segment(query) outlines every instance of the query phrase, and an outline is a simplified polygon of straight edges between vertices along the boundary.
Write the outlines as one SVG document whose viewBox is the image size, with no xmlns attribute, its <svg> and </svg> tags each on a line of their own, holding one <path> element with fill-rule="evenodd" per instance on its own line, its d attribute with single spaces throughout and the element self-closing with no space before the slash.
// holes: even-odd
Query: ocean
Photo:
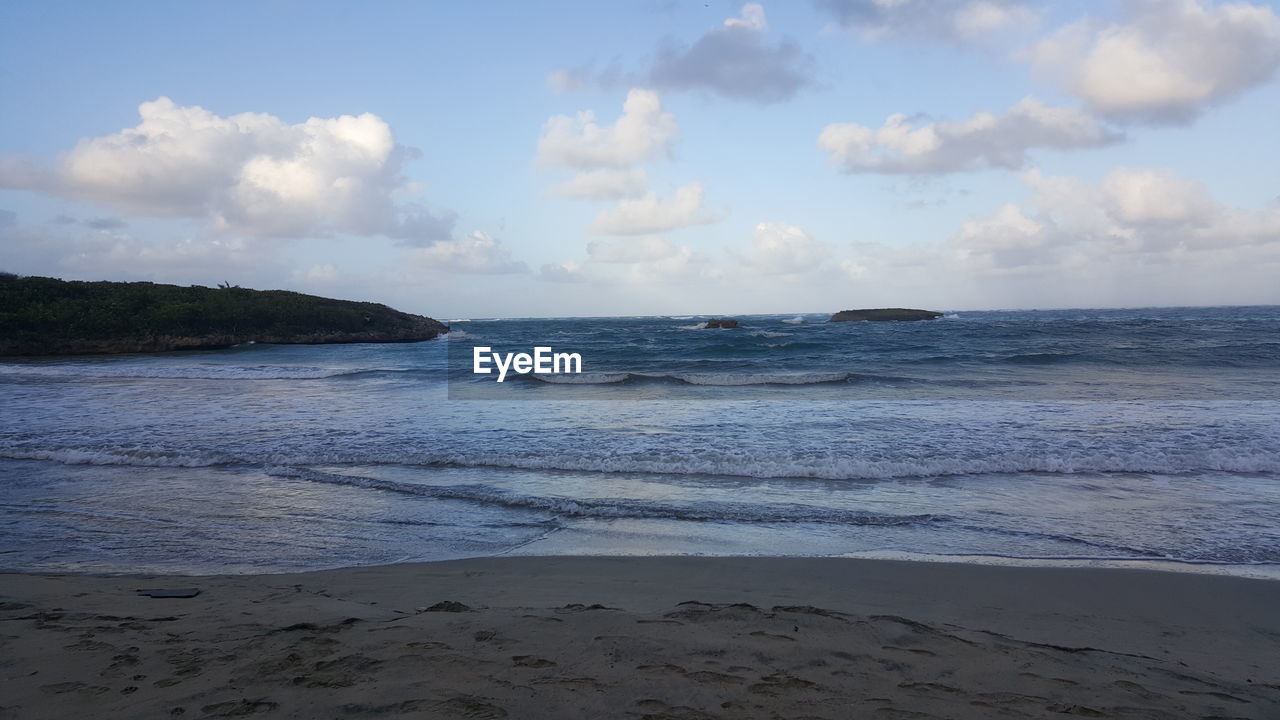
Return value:
<svg viewBox="0 0 1280 720">
<path fill-rule="evenodd" d="M 963 312 L 924 322 L 828 323 L 826 314 L 739 315 L 740 329 L 702 329 L 709 316 L 533 319 L 454 319 L 450 338 L 411 344 L 241 346 L 225 350 L 142 355 L 9 359 L 0 362 L 0 569 L 23 571 L 255 573 L 504 555 L 743 555 L 897 557 L 1020 564 L 1114 564 L 1275 576 L 1280 568 L 1280 307 Z M 476 345 L 514 353 L 542 346 L 582 356 L 582 374 L 481 376 L 471 370 Z"/>
</svg>

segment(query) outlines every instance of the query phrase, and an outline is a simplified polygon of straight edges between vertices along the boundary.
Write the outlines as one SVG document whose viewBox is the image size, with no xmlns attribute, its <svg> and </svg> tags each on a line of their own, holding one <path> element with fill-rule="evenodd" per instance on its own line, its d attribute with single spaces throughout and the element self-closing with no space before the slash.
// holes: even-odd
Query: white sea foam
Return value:
<svg viewBox="0 0 1280 720">
<path fill-rule="evenodd" d="M 0 448 L 0 457 L 21 460 L 45 460 L 70 465 L 126 466 L 149 467 L 207 467 L 231 463 L 228 459 L 194 453 L 188 454 L 84 448 L 21 448 Z"/>
<path fill-rule="evenodd" d="M 789 337 L 793 335 L 793 333 L 781 332 L 776 332 L 760 330 L 751 332 L 750 335 L 758 337 L 772 338 L 785 337 Z"/>
<path fill-rule="evenodd" d="M 871 480 L 1040 473 L 1078 474 L 1131 473 L 1166 475 L 1213 472 L 1254 474 L 1280 472 L 1280 452 L 1267 448 L 1245 448 L 1188 455 L 1150 450 L 1139 452 L 1071 452 L 1019 449 L 976 457 L 907 457 L 883 460 L 843 455 L 784 456 L 747 450 L 664 451 L 639 453 L 614 450 L 523 453 L 437 450 L 405 451 L 396 454 L 338 451 L 321 453 L 283 452 L 261 457 L 241 457 L 193 452 L 180 453 L 118 448 L 0 447 L 0 458 L 51 461 L 69 465 L 86 465 L 195 468 L 225 465 L 279 465 L 298 466 L 341 464 L 441 466 L 533 470 L 771 478 L 808 478 L 824 480 Z"/>
<path fill-rule="evenodd" d="M 612 384 L 624 382 L 633 376 L 628 373 L 580 373 L 576 374 L 533 374 L 532 378 L 546 383 L 557 384 L 585 384 L 589 385 L 600 384 Z"/>
<path fill-rule="evenodd" d="M 737 386 L 758 385 L 802 385 L 844 382 L 850 379 L 851 374 L 842 372 L 822 373 L 777 374 L 767 373 L 682 373 L 669 376 L 693 385 Z"/>
<path fill-rule="evenodd" d="M 695 330 L 706 329 L 706 323 L 705 322 L 701 323 L 696 323 L 691 325 L 687 325 L 677 326 L 678 329 L 685 330 Z"/>
<path fill-rule="evenodd" d="M 783 323 L 790 324 L 803 324 L 805 321 L 803 316 L 799 315 L 792 318 L 782 320 Z"/>
</svg>

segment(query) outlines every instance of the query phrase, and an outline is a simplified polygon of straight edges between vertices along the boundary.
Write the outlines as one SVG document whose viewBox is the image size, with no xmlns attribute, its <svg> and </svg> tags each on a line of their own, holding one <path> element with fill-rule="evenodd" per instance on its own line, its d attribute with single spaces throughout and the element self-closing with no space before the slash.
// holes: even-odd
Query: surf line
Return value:
<svg viewBox="0 0 1280 720">
<path fill-rule="evenodd" d="M 582 358 L 580 353 L 556 353 L 550 346 L 535 346 L 532 353 L 501 353 L 493 352 L 491 347 L 476 345 L 473 349 L 473 374 L 492 374 L 491 361 L 498 373 L 497 382 L 503 382 L 509 371 L 519 374 L 527 374 L 531 372 L 543 374 L 557 373 L 578 374 L 582 372 Z"/>
</svg>

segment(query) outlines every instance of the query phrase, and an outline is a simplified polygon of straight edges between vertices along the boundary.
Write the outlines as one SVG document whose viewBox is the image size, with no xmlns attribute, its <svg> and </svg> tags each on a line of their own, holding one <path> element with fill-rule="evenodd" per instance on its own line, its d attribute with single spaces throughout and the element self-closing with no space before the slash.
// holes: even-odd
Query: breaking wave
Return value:
<svg viewBox="0 0 1280 720">
<path fill-rule="evenodd" d="M 316 452 L 284 450 L 259 456 L 245 456 L 229 453 L 122 448 L 50 448 L 17 446 L 0 448 L 0 459 L 51 461 L 69 465 L 162 467 L 370 465 L 512 469 L 522 470 L 739 477 L 766 479 L 874 480 L 1042 473 L 1073 474 L 1104 473 L 1144 473 L 1168 475 L 1214 472 L 1254 474 L 1280 472 L 1280 451 L 1264 446 L 1206 450 L 1184 453 L 1163 452 L 1157 448 L 1119 449 L 1112 452 L 1059 450 L 995 449 L 976 457 L 927 456 L 886 459 L 830 454 L 783 455 L 712 449 L 697 453 L 676 450 L 640 452 L 606 448 L 579 451 L 495 452 L 435 450 L 384 452 L 349 450 Z"/>
<path fill-rule="evenodd" d="M 898 526 L 945 522 L 951 518 L 933 514 L 899 515 L 837 509 L 794 503 L 763 505 L 751 503 L 711 502 L 684 504 L 632 498 L 572 498 L 524 494 L 480 484 L 450 485 L 432 485 L 401 482 L 371 477 L 347 475 L 293 467 L 273 467 L 266 470 L 269 475 L 298 480 L 373 489 L 410 495 L 469 501 L 522 509 L 547 511 L 562 517 L 667 519 L 690 521 L 765 523 L 787 523 L 800 522 L 876 526 Z"/>
<path fill-rule="evenodd" d="M 621 372 L 617 373 L 591 373 L 548 375 L 533 374 L 517 377 L 545 383 L 600 385 L 627 383 L 666 383 L 713 386 L 784 385 L 811 385 L 849 382 L 862 376 L 842 372 L 787 374 L 755 373 L 692 373 L 654 374 Z"/>
</svg>

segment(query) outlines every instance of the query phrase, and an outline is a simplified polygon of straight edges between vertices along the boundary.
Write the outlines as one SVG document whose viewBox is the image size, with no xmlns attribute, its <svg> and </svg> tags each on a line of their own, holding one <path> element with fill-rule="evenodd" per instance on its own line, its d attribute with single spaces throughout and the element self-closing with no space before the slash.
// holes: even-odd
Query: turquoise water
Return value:
<svg viewBox="0 0 1280 720">
<path fill-rule="evenodd" d="M 405 345 L 248 346 L 213 352 L 7 360 L 0 365 L 0 567 L 23 570 L 256 572 L 504 554 L 725 554 L 826 555 L 904 553 L 912 556 L 1161 561 L 1242 568 L 1280 564 L 1280 308 L 1243 308 L 961 313 L 919 323 L 825 323 L 826 315 L 742 316 L 739 330 L 700 330 L 704 317 L 454 321 L 452 339 Z M 513 353 L 544 345 L 583 356 L 583 374 L 509 377 L 503 384 L 470 371 L 475 345 Z"/>
</svg>

